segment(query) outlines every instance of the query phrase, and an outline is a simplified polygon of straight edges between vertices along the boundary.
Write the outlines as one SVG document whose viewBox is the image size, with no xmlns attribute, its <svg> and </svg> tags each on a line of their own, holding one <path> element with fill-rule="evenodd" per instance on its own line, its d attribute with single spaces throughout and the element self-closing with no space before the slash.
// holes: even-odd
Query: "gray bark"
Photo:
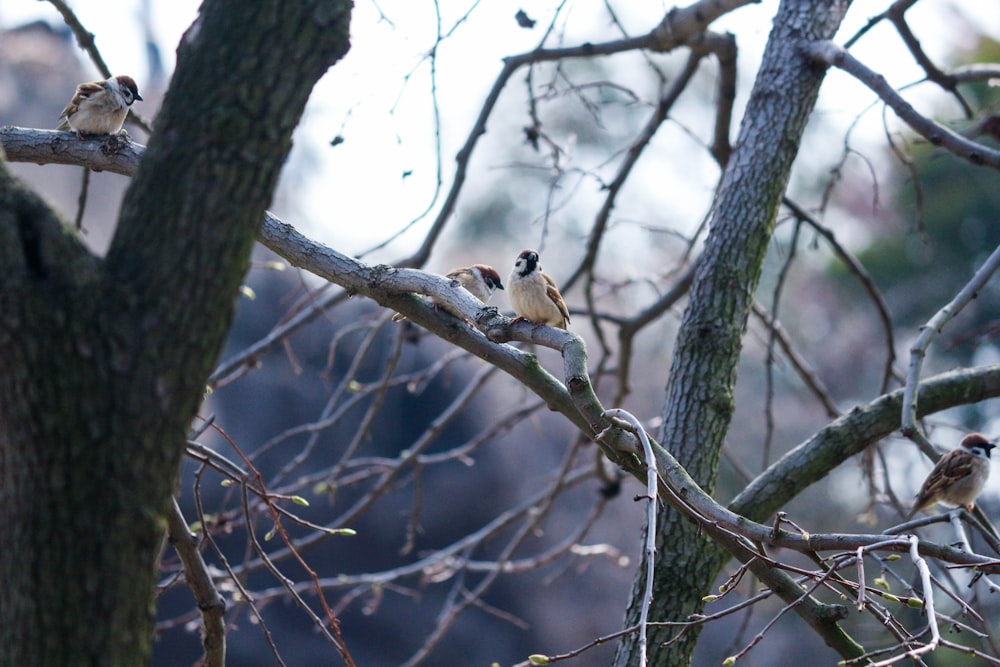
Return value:
<svg viewBox="0 0 1000 667">
<path fill-rule="evenodd" d="M 679 331 L 666 392 L 660 441 L 706 491 L 714 490 L 720 452 L 734 411 L 733 390 L 746 324 L 781 201 L 806 124 L 812 112 L 825 71 L 806 58 L 803 45 L 832 37 L 849 5 L 847 0 L 835 2 L 786 0 L 781 3 L 739 133 L 737 144 L 727 165 L 716 200 L 709 234 Z M 703 609 L 703 599 L 727 557 L 698 527 L 668 506 L 658 517 L 656 576 L 650 618 L 657 620 L 684 620 Z M 696 626 L 668 648 L 659 645 L 673 637 L 675 630 L 651 627 L 649 637 L 649 664 L 668 667 L 688 665 L 699 633 Z M 638 664 L 636 635 L 630 635 L 621 644 L 614 663 L 620 667 Z M 644 568 L 639 568 L 627 617 L 628 626 L 637 622 L 642 601 Z"/>
</svg>

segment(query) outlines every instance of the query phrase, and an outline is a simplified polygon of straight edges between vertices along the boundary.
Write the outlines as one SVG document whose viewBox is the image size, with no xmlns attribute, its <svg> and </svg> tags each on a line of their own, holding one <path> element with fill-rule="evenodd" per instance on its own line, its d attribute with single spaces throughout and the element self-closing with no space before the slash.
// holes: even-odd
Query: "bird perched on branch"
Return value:
<svg viewBox="0 0 1000 667">
<path fill-rule="evenodd" d="M 496 289 L 504 289 L 500 276 L 493 267 L 483 264 L 474 264 L 468 267 L 455 268 L 444 276 L 449 279 L 457 282 L 474 296 L 486 305 Z M 435 307 L 440 307 L 461 319 L 465 319 L 464 315 L 453 310 L 443 302 L 431 297 L 431 301 Z M 391 320 L 398 322 L 407 319 L 403 314 L 396 313 Z"/>
<path fill-rule="evenodd" d="M 964 507 L 971 512 L 975 501 L 981 492 L 990 472 L 990 451 L 996 446 L 980 433 L 973 433 L 963 437 L 959 447 L 949 452 L 940 458 L 924 482 L 907 519 L 911 518 L 917 513 L 928 509 L 938 502 L 953 507 Z"/>
<path fill-rule="evenodd" d="M 524 250 L 518 255 L 508 281 L 510 301 L 517 316 L 516 320 L 526 320 L 559 328 L 566 329 L 570 320 L 568 309 L 553 279 L 547 274 L 543 272 L 539 263 L 539 254 L 533 250 Z"/>
<path fill-rule="evenodd" d="M 120 133 L 131 104 L 143 99 L 139 94 L 135 80 L 126 75 L 118 75 L 106 80 L 79 84 L 72 99 L 59 116 L 62 121 L 57 130 L 73 130 L 81 140 L 86 135 L 107 135 Z"/>
</svg>

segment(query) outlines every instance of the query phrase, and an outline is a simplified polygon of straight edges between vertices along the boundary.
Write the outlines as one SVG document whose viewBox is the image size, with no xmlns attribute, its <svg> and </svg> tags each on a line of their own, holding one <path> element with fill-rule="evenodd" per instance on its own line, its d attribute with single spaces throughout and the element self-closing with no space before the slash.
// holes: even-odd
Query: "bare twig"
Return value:
<svg viewBox="0 0 1000 667">
<path fill-rule="evenodd" d="M 1000 152 L 964 137 L 920 114 L 892 88 L 884 78 L 865 66 L 844 49 L 830 41 L 812 43 L 805 47 L 807 54 L 816 61 L 842 69 L 852 75 L 874 92 L 904 121 L 932 144 L 943 148 L 975 165 L 988 166 L 995 169 L 1000 169 Z"/>
<path fill-rule="evenodd" d="M 89 188 L 90 176 L 90 169 L 85 166 L 82 170 L 82 178 L 79 196 L 78 197 L 77 212 L 75 218 L 75 226 L 77 230 L 82 230 Z"/>
<path fill-rule="evenodd" d="M 833 397 L 823 381 L 809 363 L 799 352 L 780 323 L 767 312 L 761 304 L 754 302 L 752 313 L 770 330 L 776 342 L 798 376 L 823 407 L 828 416 L 832 418 L 839 417 L 841 413 Z"/>
<path fill-rule="evenodd" d="M 639 620 L 639 666 L 645 667 L 647 660 L 646 650 L 647 642 L 647 627 L 649 607 L 652 601 L 654 577 L 653 563 L 655 563 L 656 547 L 657 484 L 658 480 L 655 457 L 647 434 L 641 423 L 634 415 L 620 408 L 605 410 L 604 417 L 610 420 L 621 420 L 638 436 L 642 444 L 647 472 L 647 523 L 645 528 L 646 574 L 645 592 Z"/>
<path fill-rule="evenodd" d="M 921 328 L 921 332 L 910 350 L 910 362 L 904 394 L 901 418 L 903 434 L 912 439 L 929 455 L 936 459 L 936 452 L 922 436 L 916 423 L 918 404 L 918 390 L 923 362 L 928 348 L 948 322 L 964 308 L 979 292 L 1000 265 L 1000 247 L 998 247 L 976 272 L 970 280 L 949 303 L 943 307 Z"/>
<path fill-rule="evenodd" d="M 192 535 L 189 530 L 177 500 L 173 499 L 172 506 L 167 514 L 169 538 L 183 564 L 187 583 L 195 597 L 198 609 L 201 611 L 203 632 L 202 639 L 204 650 L 202 664 L 206 667 L 224 667 L 226 650 L 225 623 L 226 602 L 216 587 Z"/>
<path fill-rule="evenodd" d="M 813 230 L 825 239 L 836 256 L 844 263 L 848 270 L 860 283 L 876 309 L 885 336 L 886 361 L 884 367 L 881 391 L 887 392 L 895 375 L 893 367 L 895 362 L 895 344 L 892 320 L 887 303 L 874 281 L 861 262 L 840 243 L 833 232 L 795 202 L 786 197 L 783 201 L 783 205 L 790 209 L 797 219 L 810 225 Z"/>
<path fill-rule="evenodd" d="M 564 291 L 569 291 L 582 276 L 590 275 L 611 216 L 618 195 L 645 149 L 651 142 L 657 131 L 666 119 L 669 112 L 694 75 L 704 54 L 693 50 L 680 73 L 675 77 L 671 86 L 659 100 L 654 111 L 642 129 L 629 146 L 621 163 L 614 177 L 606 187 L 607 193 L 591 227 L 585 252 L 575 270 L 561 284 Z M 591 293 L 592 289 L 588 287 L 587 293 Z M 591 312 L 595 312 L 591 304 Z"/>
<path fill-rule="evenodd" d="M 956 86 L 957 81 L 937 67 L 924 50 L 919 40 L 910 27 L 905 18 L 906 11 L 915 4 L 917 0 L 898 0 L 883 13 L 893 24 L 907 48 L 924 71 L 927 80 L 934 82 L 944 89 L 953 94 L 967 116 L 971 117 L 973 113 L 968 101 L 959 93 Z"/>
<path fill-rule="evenodd" d="M 799 236 L 801 229 L 802 221 L 795 221 L 792 236 L 787 246 L 787 250 L 775 283 L 771 300 L 771 311 L 767 319 L 770 323 L 766 348 L 765 369 L 765 402 L 764 411 L 765 423 L 764 442 L 761 448 L 762 454 L 761 469 L 766 468 L 770 461 L 772 441 L 775 427 L 774 412 L 774 367 L 776 359 L 775 349 L 778 338 L 777 329 L 781 304 L 781 296 L 790 270 L 797 253 Z M 753 303 L 751 309 L 757 304 Z"/>
<path fill-rule="evenodd" d="M 918 571 L 922 584 L 924 594 L 923 607 L 927 617 L 928 627 L 931 637 L 930 641 L 919 647 L 910 649 L 904 653 L 885 660 L 874 663 L 871 667 L 886 667 L 907 658 L 916 659 L 935 650 L 938 646 L 941 640 L 937 622 L 930 572 L 926 561 L 921 555 L 919 549 L 920 540 L 914 535 L 906 536 L 910 546 L 909 552 L 911 559 Z"/>
</svg>

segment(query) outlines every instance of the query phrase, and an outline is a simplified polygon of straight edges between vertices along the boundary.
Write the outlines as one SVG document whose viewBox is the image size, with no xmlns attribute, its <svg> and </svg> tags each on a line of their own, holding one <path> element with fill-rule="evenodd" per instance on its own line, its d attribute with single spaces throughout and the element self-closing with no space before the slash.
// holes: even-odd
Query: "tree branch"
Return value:
<svg viewBox="0 0 1000 667">
<path fill-rule="evenodd" d="M 139 161 L 145 150 L 145 146 L 135 143 L 126 135 L 90 136 L 80 140 L 74 132 L 5 126 L 0 128 L 0 141 L 12 162 L 23 162 L 41 165 L 52 164 L 83 166 L 95 171 L 105 171 L 133 177 L 137 169 Z"/>
<path fill-rule="evenodd" d="M 899 427 L 899 417 L 903 402 L 904 388 L 879 397 L 867 404 L 857 406 L 840 418 L 832 422 L 808 440 L 787 453 L 749 484 L 729 505 L 732 511 L 759 520 L 763 520 L 850 457 L 892 433 Z M 959 369 L 930 378 L 920 383 L 918 417 L 938 412 L 958 405 L 971 404 L 1000 395 L 1000 364 L 970 369 Z"/>
<path fill-rule="evenodd" d="M 865 66 L 847 51 L 832 41 L 820 41 L 805 45 L 804 50 L 807 55 L 818 63 L 837 67 L 852 75 L 871 90 L 914 130 L 934 145 L 941 147 L 975 165 L 983 165 L 1000 170 L 1000 152 L 984 145 L 968 139 L 933 121 L 921 114 L 890 86 L 884 77 Z"/>
<path fill-rule="evenodd" d="M 190 532 L 179 505 L 174 498 L 171 511 L 167 514 L 169 538 L 183 564 L 187 584 L 195 597 L 198 607 L 202 614 L 204 656 L 202 664 L 206 667 L 224 667 L 226 650 L 225 629 L 225 600 L 216 588 L 205 562 L 197 548 L 194 537 Z"/>
</svg>

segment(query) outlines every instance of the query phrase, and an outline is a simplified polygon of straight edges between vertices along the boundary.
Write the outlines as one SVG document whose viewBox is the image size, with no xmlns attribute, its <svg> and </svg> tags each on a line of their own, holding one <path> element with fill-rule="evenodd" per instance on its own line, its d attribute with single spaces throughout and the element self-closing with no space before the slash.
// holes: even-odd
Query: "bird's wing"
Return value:
<svg viewBox="0 0 1000 667">
<path fill-rule="evenodd" d="M 78 85 L 73 98 L 70 102 L 63 110 L 58 118 L 65 119 L 79 108 L 79 100 L 89 98 L 95 94 L 105 90 L 103 82 L 87 82 Z M 64 122 L 58 129 L 69 129 L 68 123 Z"/>
<path fill-rule="evenodd" d="M 957 481 L 974 473 L 975 458 L 970 453 L 961 449 L 957 449 L 950 452 L 941 458 L 924 483 L 918 496 L 917 504 L 939 496 Z"/>
<path fill-rule="evenodd" d="M 546 291 L 548 296 L 558 308 L 565 319 L 568 324 L 570 320 L 568 309 L 553 279 L 547 274 L 542 273 L 546 283 Z"/>
<path fill-rule="evenodd" d="M 92 95 L 105 90 L 104 82 L 97 81 L 99 82 L 92 82 L 82 83 L 77 86 L 75 96 L 86 98 L 92 96 Z"/>
</svg>

